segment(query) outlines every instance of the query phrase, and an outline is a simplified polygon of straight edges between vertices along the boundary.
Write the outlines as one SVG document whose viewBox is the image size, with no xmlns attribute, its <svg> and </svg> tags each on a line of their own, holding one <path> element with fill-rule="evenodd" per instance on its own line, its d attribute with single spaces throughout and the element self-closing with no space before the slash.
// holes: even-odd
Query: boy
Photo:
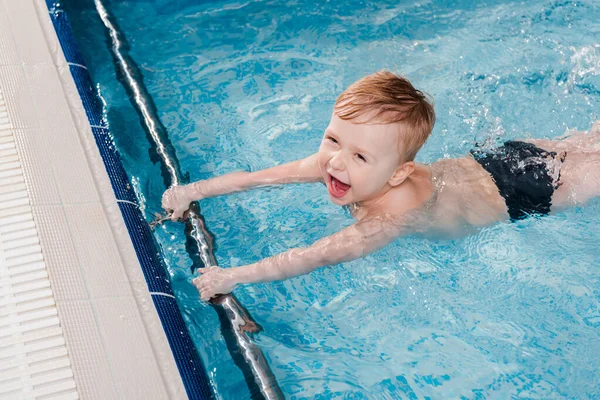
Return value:
<svg viewBox="0 0 600 400">
<path fill-rule="evenodd" d="M 215 266 L 199 269 L 201 276 L 193 281 L 205 302 L 218 294 L 230 293 L 238 284 L 280 280 L 308 273 L 319 267 L 352 260 L 377 250 L 403 234 L 435 230 L 454 235 L 463 231 L 465 226 L 482 226 L 506 219 L 521 219 L 530 214 L 544 214 L 583 202 L 600 193 L 600 124 L 596 123 L 588 134 L 579 132 L 563 140 L 541 140 L 511 141 L 496 149 L 477 148 L 467 157 L 455 159 L 442 159 L 430 165 L 418 164 L 413 161 L 418 151 L 431 133 L 435 119 L 433 106 L 423 93 L 415 89 L 408 80 L 389 72 L 381 71 L 363 78 L 352 85 L 339 96 L 318 152 L 304 159 L 256 172 L 236 172 L 183 186 L 172 187 L 163 194 L 163 207 L 172 213 L 172 220 L 180 219 L 192 201 L 270 184 L 325 182 L 331 200 L 336 204 L 350 207 L 356 223 L 331 236 L 320 239 L 308 248 L 296 248 L 247 266 L 223 269 Z"/>
</svg>

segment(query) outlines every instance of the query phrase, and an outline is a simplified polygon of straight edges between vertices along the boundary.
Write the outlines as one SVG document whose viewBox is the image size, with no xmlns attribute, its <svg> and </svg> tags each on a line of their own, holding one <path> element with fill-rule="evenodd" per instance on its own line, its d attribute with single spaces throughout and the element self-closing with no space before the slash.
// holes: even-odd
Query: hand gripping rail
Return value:
<svg viewBox="0 0 600 400">
<path fill-rule="evenodd" d="M 166 186 L 181 184 L 181 176 L 179 166 L 165 128 L 159 119 L 151 97 L 143 83 L 143 79 L 135 62 L 128 53 L 129 47 L 123 34 L 102 0 L 95 0 L 95 6 L 109 37 L 119 79 L 127 91 L 134 107 L 139 114 L 145 129 L 151 138 L 160 159 Z M 259 332 L 261 329 L 233 294 L 219 296 L 211 301 L 219 317 L 224 338 L 235 363 L 241 369 L 253 398 L 276 399 L 283 399 L 284 397 L 262 352 L 251 340 L 250 334 Z M 199 257 L 204 266 L 217 265 L 213 252 L 211 237 L 206 228 L 197 203 L 193 202 L 188 215 L 186 234 L 197 249 L 197 255 L 191 254 L 192 258 Z"/>
</svg>

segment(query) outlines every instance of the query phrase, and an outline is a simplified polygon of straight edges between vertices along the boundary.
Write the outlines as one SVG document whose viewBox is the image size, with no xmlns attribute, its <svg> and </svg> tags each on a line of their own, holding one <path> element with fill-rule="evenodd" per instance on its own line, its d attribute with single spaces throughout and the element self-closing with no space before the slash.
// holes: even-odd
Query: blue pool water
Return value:
<svg viewBox="0 0 600 400">
<path fill-rule="evenodd" d="M 307 156 L 317 149 L 337 95 L 354 80 L 384 67 L 401 73 L 435 98 L 438 124 L 416 160 L 423 162 L 464 155 L 476 142 L 491 136 L 504 139 L 559 137 L 568 129 L 587 129 L 600 114 L 600 4 L 594 0 L 572 1 L 365 1 L 328 2 L 316 1 L 223 1 L 200 4 L 196 1 L 115 1 L 108 2 L 127 38 L 173 143 L 183 171 L 194 181 L 237 170 L 257 170 Z M 491 226 L 464 238 L 440 241 L 410 236 L 362 259 L 291 280 L 238 288 L 235 293 L 265 330 L 257 339 L 288 399 L 370 398 L 598 398 L 600 394 L 600 200 L 553 216 Z M 317 184 L 267 188 L 201 201 L 207 225 L 216 238 L 218 263 L 225 267 L 243 265 L 294 247 L 304 246 L 353 222 L 349 215 L 329 202 L 325 187 Z M 102 27 L 90 1 L 68 0 L 69 16 L 98 89 L 106 102 L 111 130 L 149 219 L 158 211 L 164 186 L 158 165 L 152 164 L 148 141 L 122 87 L 118 84 Z M 234 366 L 220 334 L 218 320 L 212 308 L 200 302 L 191 282 L 192 277 L 181 224 L 168 223 L 156 232 L 170 268 L 174 288 L 194 340 L 222 399 L 249 398 L 241 372 Z"/>
</svg>

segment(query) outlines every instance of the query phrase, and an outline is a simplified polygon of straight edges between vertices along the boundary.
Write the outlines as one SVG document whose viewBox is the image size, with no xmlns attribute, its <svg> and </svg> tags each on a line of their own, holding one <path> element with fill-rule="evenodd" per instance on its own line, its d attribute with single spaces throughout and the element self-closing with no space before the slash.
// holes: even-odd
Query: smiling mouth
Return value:
<svg viewBox="0 0 600 400">
<path fill-rule="evenodd" d="M 330 183 L 329 187 L 329 191 L 332 196 L 336 198 L 340 198 L 346 195 L 349 190 L 351 186 L 347 184 L 340 181 L 331 175 L 329 175 L 329 179 Z"/>
</svg>

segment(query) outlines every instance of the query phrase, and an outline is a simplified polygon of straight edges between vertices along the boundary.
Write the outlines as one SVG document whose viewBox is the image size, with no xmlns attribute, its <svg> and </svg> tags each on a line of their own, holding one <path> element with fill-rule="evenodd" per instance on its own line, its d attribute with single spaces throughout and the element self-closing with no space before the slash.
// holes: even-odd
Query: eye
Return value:
<svg viewBox="0 0 600 400">
<path fill-rule="evenodd" d="M 356 156 L 361 162 L 365 162 L 366 164 L 366 160 L 367 161 L 365 157 L 360 154 L 357 153 Z"/>
<path fill-rule="evenodd" d="M 334 138 L 330 136 L 328 136 L 327 139 L 336 144 L 338 143 L 337 139 Z"/>
</svg>

